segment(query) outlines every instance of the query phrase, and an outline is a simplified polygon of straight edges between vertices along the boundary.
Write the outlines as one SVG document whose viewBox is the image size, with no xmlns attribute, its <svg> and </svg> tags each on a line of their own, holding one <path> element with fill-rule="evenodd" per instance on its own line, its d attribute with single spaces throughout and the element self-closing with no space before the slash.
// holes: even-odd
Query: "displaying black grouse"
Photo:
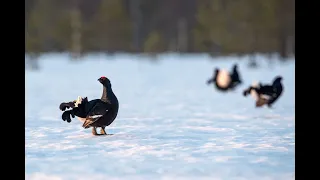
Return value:
<svg viewBox="0 0 320 180">
<path fill-rule="evenodd" d="M 256 100 L 256 107 L 260 107 L 266 104 L 270 108 L 273 103 L 280 97 L 283 91 L 283 85 L 281 84 L 282 78 L 281 76 L 277 76 L 274 80 L 272 84 L 273 85 L 262 85 L 261 83 L 250 86 L 248 89 L 244 90 L 243 95 L 246 96 L 249 94 L 251 94 Z"/>
<path fill-rule="evenodd" d="M 80 97 L 75 101 L 65 103 L 65 102 L 61 103 L 59 108 L 63 111 L 68 108 L 72 108 L 71 110 L 67 110 L 62 114 L 62 118 L 64 121 L 71 122 L 70 116 L 74 117 L 77 116 L 83 123 L 82 127 L 86 129 L 92 127 L 92 134 L 95 135 L 106 135 L 105 127 L 110 125 L 115 119 L 117 117 L 119 106 L 118 100 L 112 89 L 110 80 L 106 77 L 102 77 L 97 80 L 103 85 L 103 91 L 101 99 L 96 99 L 89 101 L 85 98 L 83 99 Z M 97 134 L 96 129 L 97 127 L 101 127 L 101 133 Z"/>
<path fill-rule="evenodd" d="M 215 83 L 216 88 L 221 91 L 223 91 L 225 92 L 229 90 L 233 90 L 236 86 L 240 85 L 242 82 L 239 76 L 237 63 L 233 66 L 233 70 L 231 74 L 227 71 L 223 69 L 221 70 L 217 68 L 215 68 L 213 75 L 213 77 L 208 80 L 207 83 L 208 85 L 212 83 Z"/>
</svg>

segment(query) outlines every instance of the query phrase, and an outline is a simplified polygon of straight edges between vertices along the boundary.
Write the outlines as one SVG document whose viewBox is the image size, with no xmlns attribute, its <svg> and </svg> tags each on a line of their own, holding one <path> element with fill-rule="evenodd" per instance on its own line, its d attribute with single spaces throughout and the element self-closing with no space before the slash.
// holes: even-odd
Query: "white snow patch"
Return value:
<svg viewBox="0 0 320 180">
<path fill-rule="evenodd" d="M 232 57 L 219 58 L 215 61 L 209 61 L 209 56 L 178 56 L 173 54 L 158 56 L 165 61 L 154 64 L 144 61 L 132 61 L 133 56 L 122 54 L 111 56 L 95 55 L 85 56 L 83 61 L 74 63 L 67 61 L 67 55 L 47 55 L 40 57 L 40 71 L 36 72 L 26 71 L 26 115 L 25 142 L 26 180 L 86 180 L 90 179 L 101 180 L 143 180 L 147 179 L 158 180 L 245 180 L 283 180 L 294 179 L 295 159 L 295 121 L 295 96 L 294 62 L 276 65 L 272 71 L 262 63 L 262 68 L 255 70 L 247 69 L 246 60 Z M 101 84 L 96 80 L 103 75 L 109 77 L 120 104 L 118 116 L 114 123 L 105 129 L 113 136 L 93 136 L 90 129 L 83 129 L 81 123 L 74 118 L 70 124 L 61 119 L 62 112 L 58 109 L 59 104 L 80 94 L 90 100 L 101 97 Z M 217 92 L 214 88 L 206 86 L 204 82 L 211 75 L 213 67 L 230 67 L 238 60 L 239 72 L 247 83 L 257 79 L 261 82 L 271 82 L 275 74 L 281 74 L 284 78 L 283 82 L 286 90 L 271 110 L 267 108 L 255 109 L 250 101 L 246 101 L 240 91 L 223 94 Z M 90 72 L 79 78 L 78 71 Z M 113 58 L 117 61 L 107 61 Z M 88 71 L 88 67 L 95 70 Z M 60 87 L 73 87 L 66 89 Z M 102 61 L 95 63 L 97 59 Z"/>
</svg>

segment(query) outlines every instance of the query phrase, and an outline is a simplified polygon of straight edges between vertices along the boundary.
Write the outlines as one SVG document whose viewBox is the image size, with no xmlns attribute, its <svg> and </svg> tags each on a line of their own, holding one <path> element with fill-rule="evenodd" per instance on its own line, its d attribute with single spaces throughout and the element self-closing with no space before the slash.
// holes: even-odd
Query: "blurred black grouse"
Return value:
<svg viewBox="0 0 320 180">
<path fill-rule="evenodd" d="M 262 85 L 261 83 L 257 84 L 254 84 L 248 88 L 249 89 L 244 90 L 243 95 L 246 96 L 249 94 L 251 94 L 256 100 L 256 107 L 260 107 L 266 104 L 270 108 L 273 103 L 280 97 L 283 91 L 283 86 L 281 82 L 282 81 L 282 77 L 281 76 L 277 76 L 274 80 L 272 84 L 273 85 Z"/>
<path fill-rule="evenodd" d="M 208 80 L 207 83 L 208 85 L 212 83 L 215 83 L 216 88 L 221 91 L 223 91 L 225 92 L 229 90 L 233 90 L 236 86 L 240 85 L 242 82 L 239 76 L 237 63 L 233 66 L 233 70 L 231 74 L 228 71 L 224 70 L 220 70 L 217 68 L 215 68 L 213 75 L 213 77 Z"/>
<path fill-rule="evenodd" d="M 68 102 L 64 102 L 60 104 L 60 110 L 64 111 L 62 115 L 62 119 L 70 123 L 71 121 L 70 114 L 74 118 L 76 115 L 83 123 L 82 127 L 86 129 L 92 127 L 92 135 L 106 135 L 105 127 L 110 125 L 114 121 L 117 116 L 119 107 L 119 103 L 117 98 L 112 89 L 110 80 L 106 77 L 102 77 L 97 80 L 103 85 L 103 91 L 101 99 L 96 99 L 89 101 L 86 96 L 83 100 L 80 96 L 77 101 Z M 97 134 L 96 129 L 97 127 L 101 127 L 100 134 Z M 70 110 L 64 110 L 67 108 L 73 108 Z"/>
</svg>

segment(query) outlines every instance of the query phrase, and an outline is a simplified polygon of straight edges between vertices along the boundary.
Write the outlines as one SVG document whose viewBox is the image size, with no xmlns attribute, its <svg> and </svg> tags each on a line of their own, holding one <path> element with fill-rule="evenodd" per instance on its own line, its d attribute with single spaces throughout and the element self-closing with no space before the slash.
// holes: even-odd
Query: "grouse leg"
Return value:
<svg viewBox="0 0 320 180">
<path fill-rule="evenodd" d="M 106 130 L 105 132 L 105 127 L 101 127 L 100 134 L 103 135 L 107 135 Z"/>
<path fill-rule="evenodd" d="M 92 134 L 96 136 L 98 135 L 96 131 L 96 127 L 92 127 Z"/>
</svg>

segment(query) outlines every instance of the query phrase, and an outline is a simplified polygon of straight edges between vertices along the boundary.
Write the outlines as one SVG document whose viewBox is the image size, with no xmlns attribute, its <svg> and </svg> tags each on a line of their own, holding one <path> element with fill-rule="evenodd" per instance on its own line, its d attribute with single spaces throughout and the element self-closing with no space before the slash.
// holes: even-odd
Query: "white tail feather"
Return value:
<svg viewBox="0 0 320 180">
<path fill-rule="evenodd" d="M 78 107 L 79 103 L 80 105 L 82 101 L 82 97 L 80 96 L 79 95 L 75 103 L 75 107 Z"/>
<path fill-rule="evenodd" d="M 253 98 L 257 101 L 258 101 L 259 97 L 258 93 L 254 90 L 251 90 L 250 93 Z M 255 88 L 259 87 L 258 81 L 257 83 L 256 81 L 252 83 L 252 87 L 256 87 Z"/>
<path fill-rule="evenodd" d="M 217 80 L 216 78 L 217 83 L 221 88 L 225 88 L 228 87 L 228 86 L 231 82 L 231 78 L 229 72 L 227 70 L 221 69 L 223 70 L 220 70 L 217 76 Z"/>
</svg>

